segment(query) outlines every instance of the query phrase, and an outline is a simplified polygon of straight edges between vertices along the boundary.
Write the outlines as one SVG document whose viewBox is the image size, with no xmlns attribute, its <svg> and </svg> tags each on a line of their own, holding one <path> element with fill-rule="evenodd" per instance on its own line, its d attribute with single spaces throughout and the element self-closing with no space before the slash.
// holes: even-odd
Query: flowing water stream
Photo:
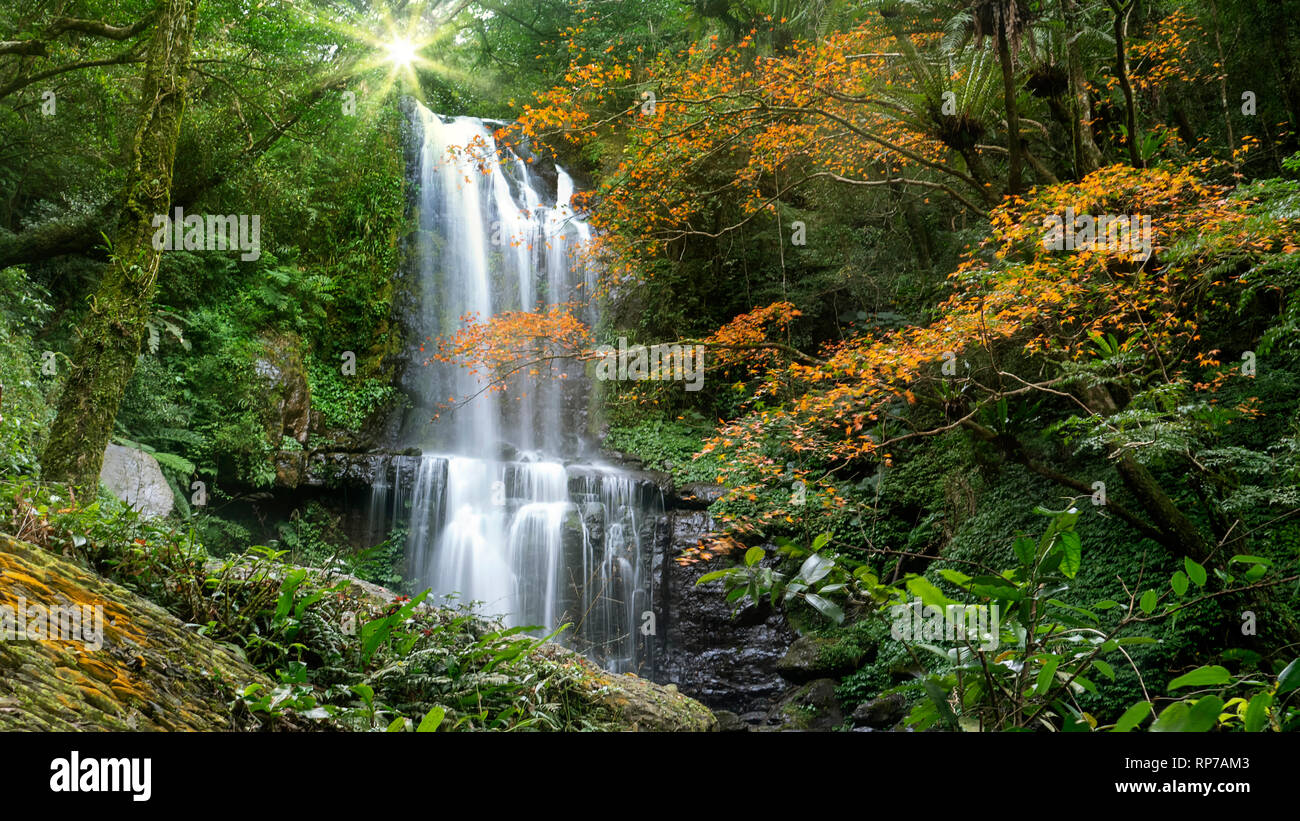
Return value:
<svg viewBox="0 0 1300 821">
<path fill-rule="evenodd" d="M 421 590 L 481 603 L 482 612 L 501 617 L 510 626 L 536 625 L 548 631 L 570 623 L 560 639 L 613 671 L 650 673 L 649 644 L 639 629 L 651 609 L 649 575 L 653 531 L 663 507 L 655 485 L 590 458 L 594 450 L 585 430 L 590 386 L 580 366 L 564 365 L 549 377 L 515 379 L 506 392 L 483 391 L 484 384 L 467 369 L 435 361 L 421 364 L 427 355 L 412 351 L 404 388 L 412 403 L 396 445 L 421 449 L 418 464 L 404 472 L 397 463 L 373 490 L 370 517 L 378 531 L 400 523 L 408 528 L 407 554 Z M 551 177 L 507 149 L 499 160 L 492 123 L 470 117 L 443 118 L 417 103 L 412 117 L 421 147 L 415 178 L 419 183 L 416 310 L 407 320 L 427 345 L 459 328 L 463 318 L 585 300 L 595 281 L 579 253 L 591 230 L 572 210 L 573 181 L 559 166 Z M 474 398 L 448 413 L 444 403 Z"/>
</svg>

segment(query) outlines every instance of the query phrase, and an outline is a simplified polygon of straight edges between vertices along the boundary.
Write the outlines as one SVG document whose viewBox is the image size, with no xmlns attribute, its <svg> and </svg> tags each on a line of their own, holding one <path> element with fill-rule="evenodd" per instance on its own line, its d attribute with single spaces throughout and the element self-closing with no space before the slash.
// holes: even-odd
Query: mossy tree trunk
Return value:
<svg viewBox="0 0 1300 821">
<path fill-rule="evenodd" d="M 1015 57 L 1010 40 L 1013 35 L 1007 28 L 1011 23 L 1003 22 L 1002 27 L 996 34 L 996 42 L 1003 81 L 1004 102 L 1007 125 L 1007 145 L 1009 157 L 1008 180 L 1006 194 L 1018 194 L 1023 192 L 1022 172 L 1023 164 L 1019 114 L 1016 97 L 1017 91 L 1014 61 Z"/>
<path fill-rule="evenodd" d="M 1078 0 L 1061 0 L 1062 14 L 1065 25 L 1066 49 L 1068 69 L 1068 91 L 1070 99 L 1070 126 L 1076 178 L 1081 178 L 1098 169 L 1101 163 L 1101 153 L 1093 138 L 1091 102 L 1084 69 L 1084 64 L 1078 40 L 1083 30 L 1082 11 Z"/>
<path fill-rule="evenodd" d="M 168 212 L 176 151 L 184 105 L 185 75 L 192 48 L 200 0 L 160 0 L 159 15 L 149 47 L 143 79 L 140 112 L 132 143 L 121 216 L 112 239 L 112 255 L 82 327 L 42 462 L 44 478 L 67 483 L 83 494 L 94 494 L 103 457 L 123 394 L 132 375 L 152 311 L 161 252 L 153 247 L 153 217 Z"/>
</svg>

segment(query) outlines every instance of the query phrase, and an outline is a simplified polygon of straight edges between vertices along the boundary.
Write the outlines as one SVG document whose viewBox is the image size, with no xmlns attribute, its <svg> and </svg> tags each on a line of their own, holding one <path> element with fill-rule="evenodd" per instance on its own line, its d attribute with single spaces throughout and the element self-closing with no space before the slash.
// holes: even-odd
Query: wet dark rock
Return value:
<svg viewBox="0 0 1300 821">
<path fill-rule="evenodd" d="M 722 732 L 746 732 L 750 731 L 750 726 L 739 716 L 733 712 L 725 710 L 713 711 L 718 722 L 717 731 Z"/>
<path fill-rule="evenodd" d="M 385 452 L 362 453 L 310 451 L 277 451 L 273 458 L 276 472 L 276 486 L 282 488 L 341 488 L 345 487 L 368 488 L 380 483 L 389 482 L 396 476 L 403 486 L 409 486 L 414 482 L 420 458 L 397 453 Z"/>
<path fill-rule="evenodd" d="M 670 511 L 659 534 L 652 597 L 659 619 L 655 679 L 677 684 L 681 691 L 714 709 L 745 713 L 768 709 L 787 685 L 775 668 L 795 635 L 780 612 L 755 608 L 743 619 L 732 619 L 732 607 L 723 598 L 720 582 L 696 587 L 696 581 L 704 574 L 718 568 L 711 564 L 679 565 L 674 559 L 714 528 L 711 518 L 703 511 Z"/>
<path fill-rule="evenodd" d="M 901 693 L 894 693 L 861 704 L 852 712 L 853 723 L 859 727 L 882 729 L 890 729 L 896 726 L 904 717 L 906 713 L 906 699 Z"/>
<path fill-rule="evenodd" d="M 678 487 L 672 497 L 672 506 L 687 509 L 694 509 L 701 510 L 706 509 L 725 495 L 727 489 L 720 485 L 705 483 L 692 483 Z"/>
</svg>

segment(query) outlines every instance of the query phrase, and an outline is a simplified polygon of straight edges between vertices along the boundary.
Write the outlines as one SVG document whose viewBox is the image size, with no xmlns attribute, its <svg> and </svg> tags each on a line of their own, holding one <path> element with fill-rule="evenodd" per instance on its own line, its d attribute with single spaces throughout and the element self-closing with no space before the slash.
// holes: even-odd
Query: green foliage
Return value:
<svg viewBox="0 0 1300 821">
<path fill-rule="evenodd" d="M 844 611 L 830 597 L 846 589 L 847 571 L 830 551 L 820 552 L 830 540 L 830 534 L 823 534 L 813 541 L 811 549 L 805 550 L 786 540 L 779 540 L 782 554 L 791 559 L 801 560 L 798 570 L 792 575 L 760 564 L 766 556 L 765 550 L 758 546 L 748 548 L 739 565 L 705 574 L 696 581 L 697 585 L 723 581 L 726 601 L 733 604 L 733 616 L 747 604 L 756 605 L 767 597 L 771 605 L 789 605 L 797 600 L 803 602 L 826 618 L 838 624 L 844 621 Z"/>
<path fill-rule="evenodd" d="M 30 339 L 31 332 L 43 322 L 51 309 L 45 300 L 49 296 L 29 281 L 20 268 L 0 268 L 0 409 L 0 476 L 36 473 L 43 434 L 52 418 L 52 408 L 47 398 L 57 384 L 55 377 L 41 374 L 42 365 L 47 361 L 61 371 L 66 363 L 53 360 L 37 349 Z"/>
<path fill-rule="evenodd" d="M 1217 728 L 1226 731 L 1260 732 L 1265 731 L 1294 731 L 1300 728 L 1300 704 L 1295 701 L 1295 693 L 1300 687 L 1300 659 L 1295 659 L 1270 682 L 1255 675 L 1233 676 L 1226 668 L 1216 665 L 1202 666 L 1171 681 L 1167 687 L 1171 691 L 1191 687 L 1199 688 L 1200 695 L 1176 700 L 1163 709 L 1150 725 L 1150 732 L 1206 732 Z M 1122 732 L 1136 728 L 1152 711 L 1150 702 L 1138 702 L 1129 709 L 1113 730 Z"/>
<path fill-rule="evenodd" d="M 654 414 L 625 414 L 634 417 L 627 425 L 612 424 L 604 442 L 606 448 L 627 453 L 643 461 L 648 469 L 669 471 L 677 483 L 713 482 L 713 472 L 705 462 L 693 459 L 694 454 L 700 449 L 703 439 L 712 432 L 698 412 L 691 411 L 676 419 Z"/>
<path fill-rule="evenodd" d="M 372 378 L 366 379 L 356 376 L 344 376 L 336 363 L 327 364 L 314 357 L 309 357 L 307 364 L 314 409 L 322 414 L 328 426 L 356 431 L 363 427 L 372 414 L 393 402 L 398 394 L 396 388 L 384 380 Z"/>
</svg>

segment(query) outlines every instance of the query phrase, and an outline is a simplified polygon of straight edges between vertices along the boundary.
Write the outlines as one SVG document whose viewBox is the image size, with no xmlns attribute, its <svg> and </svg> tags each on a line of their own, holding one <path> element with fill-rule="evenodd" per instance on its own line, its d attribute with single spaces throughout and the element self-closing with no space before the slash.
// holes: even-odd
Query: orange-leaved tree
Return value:
<svg viewBox="0 0 1300 821">
<path fill-rule="evenodd" d="M 962 429 L 1051 481 L 1087 496 L 1091 483 L 1064 474 L 1030 452 L 1008 421 L 1008 404 L 1037 398 L 1055 403 L 1075 439 L 1095 443 L 1115 464 L 1130 494 L 1109 500 L 1108 510 L 1176 553 L 1202 559 L 1210 549 L 1206 537 L 1171 500 L 1143 462 L 1149 455 L 1186 456 L 1184 439 L 1212 420 L 1254 413 L 1249 404 L 1219 408 L 1213 392 L 1227 380 L 1244 377 L 1202 334 L 1204 324 L 1224 315 L 1263 259 L 1295 252 L 1294 226 L 1251 218 L 1247 202 L 1199 179 L 1192 169 L 1137 169 L 1111 165 L 1076 183 L 1039 188 L 1028 200 L 1012 199 L 992 213 L 992 234 L 950 276 L 952 292 L 932 322 L 881 334 L 861 335 L 828 345 L 812 363 L 806 357 L 782 359 L 757 375 L 753 409 L 724 425 L 696 458 L 713 460 L 733 499 L 756 498 L 765 488 L 787 486 L 793 476 L 806 484 L 812 509 L 843 505 L 845 496 L 836 492 L 835 473 L 853 465 L 890 464 L 893 450 L 909 440 Z M 1049 248 L 1055 219 L 1113 214 L 1137 229 L 1127 243 L 1079 237 L 1074 250 Z M 733 529 L 767 536 L 808 509 L 790 503 L 755 508 L 729 519 Z M 1150 217 L 1149 254 L 1140 240 Z"/>
</svg>

